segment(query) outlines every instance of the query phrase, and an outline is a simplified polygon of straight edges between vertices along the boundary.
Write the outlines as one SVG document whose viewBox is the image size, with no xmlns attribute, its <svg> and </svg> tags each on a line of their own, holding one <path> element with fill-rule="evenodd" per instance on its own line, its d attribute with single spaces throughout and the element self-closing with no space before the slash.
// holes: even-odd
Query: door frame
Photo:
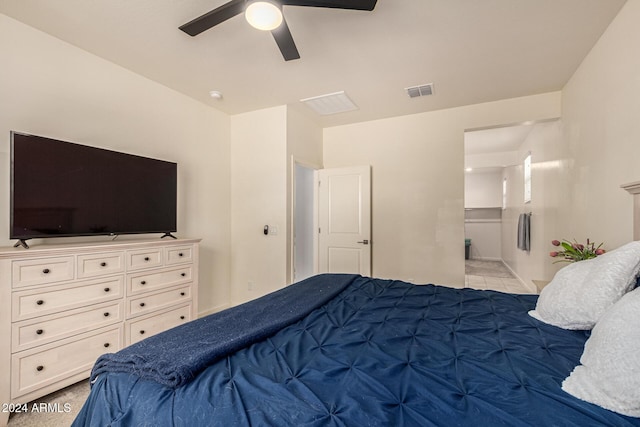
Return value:
<svg viewBox="0 0 640 427">
<path fill-rule="evenodd" d="M 313 169 L 313 194 L 312 198 L 313 202 L 313 230 L 318 230 L 318 203 L 319 199 L 318 186 L 318 170 L 322 169 L 321 165 L 309 162 L 298 158 L 292 154 L 290 164 L 290 173 L 291 179 L 290 194 L 291 200 L 289 213 L 290 217 L 288 247 L 289 255 L 288 259 L 289 263 L 287 283 L 289 284 L 294 283 L 295 273 L 295 227 L 296 219 L 295 215 L 296 209 L 296 166 L 300 166 L 308 169 Z M 317 232 L 313 232 L 313 273 L 317 275 L 318 269 L 318 237 Z"/>
<path fill-rule="evenodd" d="M 313 170 L 313 190 L 312 201 L 313 223 L 312 227 L 313 263 L 313 274 L 318 274 L 319 270 L 319 248 L 320 242 L 319 229 L 320 191 L 319 193 L 320 177 L 320 172 L 325 167 L 298 158 L 292 154 L 290 164 L 290 189 L 289 218 L 287 242 L 287 261 L 288 265 L 286 269 L 287 279 L 287 284 L 294 284 L 296 262 L 295 255 L 295 244 L 296 206 L 297 202 L 296 195 L 296 166 L 301 166 L 305 168 Z M 372 265 L 373 247 L 370 245 L 370 255 L 369 264 L 372 272 Z M 369 235 L 369 245 L 373 244 Z M 368 233 L 372 233 L 371 227 Z M 328 168 L 331 169 L 341 169 L 339 168 Z M 370 193 L 369 198 L 373 197 Z M 371 180 L 371 171 L 369 176 Z"/>
</svg>

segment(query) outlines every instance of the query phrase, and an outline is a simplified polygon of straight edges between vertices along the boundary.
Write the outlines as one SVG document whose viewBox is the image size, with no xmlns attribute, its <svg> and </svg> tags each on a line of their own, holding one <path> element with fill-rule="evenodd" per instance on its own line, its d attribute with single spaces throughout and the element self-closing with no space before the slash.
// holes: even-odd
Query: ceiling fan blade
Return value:
<svg viewBox="0 0 640 427">
<path fill-rule="evenodd" d="M 361 10 L 371 11 L 376 7 L 377 0 L 283 0 L 280 2 L 282 5 L 301 6 L 316 7 Z"/>
<path fill-rule="evenodd" d="M 287 61 L 298 59 L 300 58 L 300 56 L 294 41 L 292 35 L 286 22 L 283 17 L 283 23 L 276 29 L 271 31 L 272 34 L 286 62 Z"/>
<path fill-rule="evenodd" d="M 219 7 L 179 27 L 179 29 L 192 36 L 195 36 L 231 18 L 239 14 L 244 13 L 246 0 L 232 0 Z"/>
</svg>

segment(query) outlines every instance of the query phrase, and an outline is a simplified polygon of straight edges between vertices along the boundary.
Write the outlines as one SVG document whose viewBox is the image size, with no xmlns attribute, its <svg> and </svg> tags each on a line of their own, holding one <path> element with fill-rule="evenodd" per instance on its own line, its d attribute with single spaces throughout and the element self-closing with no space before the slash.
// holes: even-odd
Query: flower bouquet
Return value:
<svg viewBox="0 0 640 427">
<path fill-rule="evenodd" d="M 561 258 L 553 262 L 555 263 L 562 262 L 574 262 L 594 258 L 605 253 L 605 250 L 601 248 L 603 244 L 602 242 L 597 246 L 587 238 L 586 244 L 581 244 L 576 241 L 572 242 L 565 240 L 561 241 L 555 240 L 551 241 L 552 245 L 564 248 L 561 250 L 550 252 L 550 256 L 556 258 Z"/>
</svg>

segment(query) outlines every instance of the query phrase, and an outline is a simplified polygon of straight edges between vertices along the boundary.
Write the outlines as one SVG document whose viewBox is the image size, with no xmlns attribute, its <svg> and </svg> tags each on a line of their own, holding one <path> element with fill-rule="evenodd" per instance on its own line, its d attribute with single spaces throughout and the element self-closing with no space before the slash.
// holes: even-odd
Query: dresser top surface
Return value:
<svg viewBox="0 0 640 427">
<path fill-rule="evenodd" d="M 38 257 L 50 255 L 69 254 L 91 251 L 105 251 L 135 249 L 175 246 L 198 243 L 202 240 L 198 238 L 185 238 L 171 239 L 149 238 L 147 239 L 124 239 L 120 240 L 76 242 L 70 243 L 57 243 L 53 244 L 45 243 L 33 245 L 28 249 L 21 247 L 0 247 L 0 259 L 5 258 L 28 257 Z"/>
</svg>

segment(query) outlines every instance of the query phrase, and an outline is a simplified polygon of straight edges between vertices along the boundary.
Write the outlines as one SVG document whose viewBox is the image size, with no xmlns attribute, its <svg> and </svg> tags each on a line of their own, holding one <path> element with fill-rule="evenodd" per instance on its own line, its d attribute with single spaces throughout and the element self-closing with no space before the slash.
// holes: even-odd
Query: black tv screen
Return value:
<svg viewBox="0 0 640 427">
<path fill-rule="evenodd" d="M 177 163 L 149 158 L 37 136 L 11 132 L 11 163 L 10 238 L 24 240 L 33 238 L 144 233 L 168 233 L 176 231 Z"/>
</svg>

